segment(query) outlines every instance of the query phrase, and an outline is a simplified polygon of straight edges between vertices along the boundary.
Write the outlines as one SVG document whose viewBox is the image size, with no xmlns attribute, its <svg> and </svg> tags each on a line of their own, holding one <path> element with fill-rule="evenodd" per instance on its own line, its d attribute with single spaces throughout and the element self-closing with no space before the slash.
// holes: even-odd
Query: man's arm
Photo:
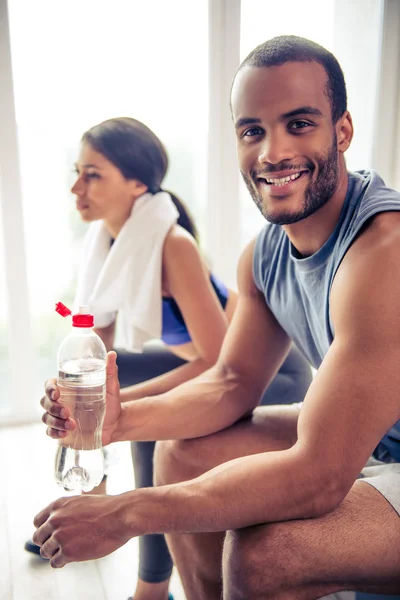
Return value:
<svg viewBox="0 0 400 600">
<path fill-rule="evenodd" d="M 336 508 L 347 494 L 373 450 L 390 427 L 400 419 L 399 391 L 400 387 L 400 312 L 397 307 L 400 294 L 400 275 L 398 265 L 398 249 L 400 245 L 400 214 L 387 213 L 376 217 L 347 253 L 337 273 L 331 294 L 331 311 L 335 332 L 335 339 L 308 391 L 299 417 L 297 442 L 291 449 L 275 452 L 270 452 L 232 460 L 191 481 L 149 490 L 131 498 L 133 505 L 121 513 L 126 519 L 125 524 L 135 532 L 146 524 L 146 533 L 158 531 L 166 533 L 181 532 L 222 531 L 261 523 L 319 516 Z"/>
<path fill-rule="evenodd" d="M 119 398 L 119 388 L 114 352 L 109 355 L 107 370 L 107 407 L 103 430 L 103 443 L 126 440 L 148 440 L 183 439 L 203 436 L 223 429 L 234 423 L 256 406 L 265 388 L 273 378 L 282 363 L 290 345 L 289 339 L 270 312 L 262 295 L 254 284 L 252 269 L 254 241 L 244 251 L 238 267 L 239 300 L 234 317 L 226 335 L 216 365 L 199 376 L 167 393 L 121 404 Z M 58 440 L 66 435 L 66 420 L 71 430 L 77 425 L 69 416 L 69 410 L 58 402 L 59 393 L 53 379 L 46 384 L 46 395 L 41 402 L 46 411 L 42 419 L 48 425 L 47 434 Z"/>
<path fill-rule="evenodd" d="M 239 263 L 238 272 L 239 301 L 231 324 L 224 340 L 219 358 L 215 366 L 190 381 L 183 384 L 164 394 L 123 404 L 121 417 L 112 437 L 112 441 L 137 440 L 187 439 L 207 435 L 228 427 L 254 408 L 258 403 L 262 393 L 277 372 L 289 348 L 289 340 L 267 307 L 264 298 L 254 284 L 252 268 L 254 241 L 245 250 Z"/>
<path fill-rule="evenodd" d="M 262 523 L 319 516 L 336 508 L 348 492 L 372 451 L 386 432 L 400 417 L 398 394 L 400 387 L 400 312 L 397 305 L 400 292 L 400 276 L 398 266 L 398 249 L 400 245 L 400 214 L 387 213 L 376 217 L 349 250 L 338 271 L 331 294 L 331 313 L 335 330 L 335 339 L 307 393 L 299 418 L 297 442 L 288 450 L 258 454 L 229 461 L 193 480 L 172 485 L 136 490 L 116 497 L 113 504 L 114 530 L 125 541 L 133 536 L 156 532 L 169 533 L 224 531 Z M 36 517 L 35 524 L 39 528 L 34 538 L 37 544 L 48 538 L 48 556 L 52 556 L 53 532 L 57 534 L 59 553 L 53 557 L 51 564 L 60 567 L 73 560 L 85 560 L 103 555 L 103 546 L 99 545 L 95 552 L 87 546 L 78 549 L 76 544 L 81 532 L 81 524 L 73 527 L 70 516 L 77 515 L 78 500 L 67 498 L 49 506 Z M 245 369 L 251 345 L 237 319 L 235 333 L 242 341 L 243 356 L 234 345 L 235 337 L 231 336 L 223 351 L 221 364 L 230 369 L 245 383 L 250 372 Z M 260 352 L 268 353 L 268 343 L 252 340 L 257 349 L 251 353 L 252 359 Z M 270 330 L 268 316 L 263 322 L 261 334 L 265 334 Z M 242 317 L 247 312 L 242 305 Z M 72 549 L 64 554 L 64 547 Z M 244 384 L 251 390 L 251 383 Z"/>
</svg>

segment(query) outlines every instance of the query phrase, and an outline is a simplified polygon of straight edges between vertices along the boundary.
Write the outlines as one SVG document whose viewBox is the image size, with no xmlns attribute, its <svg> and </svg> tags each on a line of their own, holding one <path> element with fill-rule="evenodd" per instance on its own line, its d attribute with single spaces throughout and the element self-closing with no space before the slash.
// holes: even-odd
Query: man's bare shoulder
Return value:
<svg viewBox="0 0 400 600">
<path fill-rule="evenodd" d="M 239 260 L 237 271 L 237 275 L 239 291 L 242 294 L 252 297 L 259 297 L 260 293 L 255 284 L 253 273 L 253 269 L 254 251 L 257 238 L 253 238 L 246 246 L 243 250 Z"/>
<path fill-rule="evenodd" d="M 400 236 L 400 211 L 386 211 L 378 214 L 371 218 L 363 228 L 358 239 L 363 250 L 368 246 L 372 251 L 377 251 L 385 248 L 389 248 L 391 244 L 397 244 Z"/>
<path fill-rule="evenodd" d="M 364 266 L 367 271 L 374 266 L 389 266 L 390 261 L 395 259 L 398 264 L 400 245 L 400 211 L 389 211 L 380 213 L 370 219 L 365 225 L 347 253 L 343 262 L 343 269 L 339 269 L 346 271 L 353 268 L 357 269 Z"/>
<path fill-rule="evenodd" d="M 397 307 L 400 290 L 400 270 L 399 265 L 400 235 L 400 212 L 391 211 L 379 214 L 370 219 L 346 254 L 336 274 L 331 293 L 331 309 L 334 322 L 350 325 L 349 321 L 356 323 L 361 319 L 370 324 L 372 319 L 376 322 L 384 321 L 397 323 Z"/>
</svg>

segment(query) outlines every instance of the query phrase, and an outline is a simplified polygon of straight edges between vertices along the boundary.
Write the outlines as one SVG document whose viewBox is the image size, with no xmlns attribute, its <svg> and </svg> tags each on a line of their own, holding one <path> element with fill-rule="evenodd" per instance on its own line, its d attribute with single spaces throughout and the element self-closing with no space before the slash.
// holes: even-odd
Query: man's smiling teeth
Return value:
<svg viewBox="0 0 400 600">
<path fill-rule="evenodd" d="M 282 178 L 275 179 L 271 178 L 265 178 L 265 179 L 268 184 L 272 184 L 278 186 L 282 186 L 288 183 L 289 182 L 294 180 L 300 177 L 301 173 L 302 172 L 298 172 L 298 173 Z"/>
</svg>

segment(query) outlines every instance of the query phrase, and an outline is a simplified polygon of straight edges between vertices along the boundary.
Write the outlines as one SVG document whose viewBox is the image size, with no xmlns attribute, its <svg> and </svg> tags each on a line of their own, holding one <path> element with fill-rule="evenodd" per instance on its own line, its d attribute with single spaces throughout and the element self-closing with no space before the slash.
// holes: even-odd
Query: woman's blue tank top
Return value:
<svg viewBox="0 0 400 600">
<path fill-rule="evenodd" d="M 166 344 L 171 346 L 183 344 L 191 342 L 191 338 L 181 312 L 175 300 L 171 297 L 162 297 L 162 334 L 161 338 Z M 222 307 L 225 308 L 228 297 L 228 290 L 222 281 L 221 281 L 211 274 L 210 279 L 212 285 L 217 295 Z"/>
</svg>

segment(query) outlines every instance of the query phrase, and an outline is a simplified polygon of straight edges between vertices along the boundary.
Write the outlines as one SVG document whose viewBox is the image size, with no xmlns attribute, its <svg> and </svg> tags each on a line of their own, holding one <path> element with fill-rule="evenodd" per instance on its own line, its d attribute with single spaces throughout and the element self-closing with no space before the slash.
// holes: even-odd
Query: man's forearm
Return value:
<svg viewBox="0 0 400 600">
<path fill-rule="evenodd" d="M 232 373 L 225 373 L 222 368 L 214 367 L 199 377 L 187 382 L 164 394 L 122 404 L 122 410 L 118 425 L 113 435 L 112 441 L 134 440 L 138 441 L 176 439 L 186 439 L 208 435 L 229 426 L 234 423 L 258 404 L 261 391 L 245 387 L 239 377 Z"/>
<path fill-rule="evenodd" d="M 132 536 L 153 533 L 215 532 L 241 528 L 257 524 L 312 517 L 329 511 L 339 501 L 337 496 L 328 497 L 324 489 L 324 477 L 319 475 L 309 462 L 298 460 L 296 448 L 278 452 L 271 452 L 235 459 L 213 469 L 202 476 L 187 482 L 155 488 L 143 489 L 127 493 L 125 500 L 121 496 L 124 525 L 129 529 Z"/>
</svg>

